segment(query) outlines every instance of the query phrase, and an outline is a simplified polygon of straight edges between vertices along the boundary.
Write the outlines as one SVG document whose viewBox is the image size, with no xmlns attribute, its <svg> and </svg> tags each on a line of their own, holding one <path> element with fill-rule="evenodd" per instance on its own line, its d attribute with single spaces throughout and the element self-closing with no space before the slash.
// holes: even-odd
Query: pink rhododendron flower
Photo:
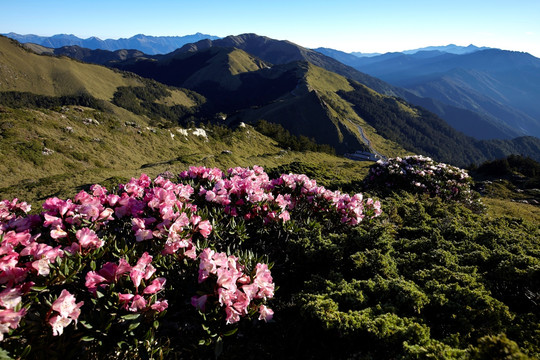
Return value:
<svg viewBox="0 0 540 360">
<path fill-rule="evenodd" d="M 59 297 L 54 301 L 52 305 L 52 309 L 58 312 L 61 316 L 65 317 L 69 317 L 76 321 L 80 313 L 80 307 L 85 303 L 82 301 L 76 304 L 75 301 L 76 301 L 75 296 L 70 293 L 67 290 L 63 289 Z"/>
<path fill-rule="evenodd" d="M 145 299 L 141 296 L 139 295 L 135 295 L 133 298 L 131 305 L 128 308 L 129 311 L 136 312 L 145 308 L 146 308 L 147 303 Z"/>
<path fill-rule="evenodd" d="M 21 302 L 22 300 L 22 296 L 21 289 L 20 287 L 17 287 L 13 288 L 7 288 L 0 292 L 0 305 L 7 309 L 13 309 L 18 306 Z"/>
<path fill-rule="evenodd" d="M 143 290 L 143 294 L 154 294 L 163 289 L 164 283 L 165 285 L 166 279 L 161 277 L 153 280 L 152 283 Z"/>
<path fill-rule="evenodd" d="M 19 259 L 19 253 L 16 252 L 12 250 L 10 250 L 7 254 L 0 258 L 0 270 L 4 271 L 4 272 L 14 268 L 17 266 Z M 0 274 L 1 277 L 4 277 L 3 274 Z"/>
<path fill-rule="evenodd" d="M 264 320 L 266 322 L 272 319 L 274 314 L 273 310 L 272 310 L 264 305 L 261 305 L 259 308 L 259 313 L 260 315 L 258 319 L 260 320 Z"/>
<path fill-rule="evenodd" d="M 136 265 L 132 267 L 130 273 L 130 278 L 137 288 L 139 286 L 143 278 L 148 280 L 152 276 L 156 269 L 149 263 L 152 261 L 152 257 L 146 251 L 138 261 Z"/>
<path fill-rule="evenodd" d="M 54 315 L 48 321 L 51 326 L 53 330 L 53 335 L 56 336 L 62 335 L 63 331 L 63 329 L 71 324 L 72 320 L 71 318 L 65 317 L 58 315 Z"/>
<path fill-rule="evenodd" d="M 50 231 L 50 234 L 51 238 L 56 239 L 64 238 L 68 236 L 67 232 L 62 229 L 60 225 L 57 225 L 54 229 Z"/>
<path fill-rule="evenodd" d="M 167 309 L 168 307 L 168 301 L 166 300 L 159 300 L 161 301 L 157 301 L 153 304 L 152 304 L 150 308 L 158 312 L 161 312 Z"/>
<path fill-rule="evenodd" d="M 205 311 L 205 308 L 208 296 L 207 295 L 203 295 L 201 296 L 193 296 L 191 299 L 191 305 L 203 312 Z"/>
<path fill-rule="evenodd" d="M 100 213 L 97 220 L 99 221 L 104 220 L 106 221 L 115 219 L 111 216 L 114 214 L 114 210 L 110 208 L 106 208 Z"/>
<path fill-rule="evenodd" d="M 13 246 L 14 247 L 20 244 L 24 246 L 26 246 L 30 245 L 32 237 L 28 230 L 21 232 L 10 231 L 5 234 L 4 235 L 2 243 L 5 244 L 9 244 Z"/>
<path fill-rule="evenodd" d="M 226 323 L 228 324 L 232 324 L 238 322 L 240 319 L 240 312 L 237 311 L 237 310 L 230 306 L 226 306 L 225 308 L 226 316 Z"/>
<path fill-rule="evenodd" d="M 48 259 L 47 258 L 43 258 L 32 262 L 31 266 L 37 271 L 38 275 L 42 276 L 46 276 L 49 275 L 50 271 L 50 263 Z"/>
<path fill-rule="evenodd" d="M 27 311 L 25 308 L 24 308 L 16 312 L 11 309 L 0 310 L 0 341 L 4 340 L 3 339 L 3 335 L 8 332 L 12 329 L 16 329 L 19 325 L 20 321 Z"/>
<path fill-rule="evenodd" d="M 109 262 L 105 263 L 100 271 L 99 269 L 99 275 L 103 276 L 108 282 L 116 282 L 123 275 L 131 271 L 131 267 L 127 261 L 123 258 L 118 261 L 118 264 L 113 263 Z"/>
<path fill-rule="evenodd" d="M 49 319 L 49 323 L 53 329 L 53 335 L 57 336 L 63 334 L 63 329 L 67 326 L 73 321 L 76 323 L 81 311 L 80 308 L 84 303 L 83 301 L 76 303 L 75 297 L 67 290 L 63 289 L 60 295 L 53 303 L 51 309 L 59 313 L 54 315 Z"/>
<path fill-rule="evenodd" d="M 79 241 L 81 248 L 86 248 L 97 249 L 104 245 L 104 241 L 98 238 L 97 234 L 92 230 L 88 228 L 82 228 L 76 232 L 76 237 Z"/>
<path fill-rule="evenodd" d="M 89 271 L 86 275 L 85 280 L 85 285 L 88 289 L 89 291 L 95 295 L 96 293 L 97 288 L 100 284 L 105 283 L 108 281 L 106 278 L 99 274 L 93 271 Z"/>
<path fill-rule="evenodd" d="M 119 296 L 119 300 L 120 304 L 123 304 L 125 309 L 127 309 L 127 303 L 133 299 L 134 297 L 134 295 L 132 294 L 127 294 L 119 293 L 118 296 Z"/>
<path fill-rule="evenodd" d="M 204 220 L 199 223 L 197 228 L 203 237 L 207 238 L 211 232 L 212 230 L 212 226 L 208 220 Z"/>
</svg>

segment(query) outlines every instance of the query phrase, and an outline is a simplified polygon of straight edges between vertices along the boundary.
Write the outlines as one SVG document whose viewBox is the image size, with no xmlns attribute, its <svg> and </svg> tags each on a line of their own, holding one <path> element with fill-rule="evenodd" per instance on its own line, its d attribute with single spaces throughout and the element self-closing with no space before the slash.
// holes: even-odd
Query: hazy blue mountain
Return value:
<svg viewBox="0 0 540 360">
<path fill-rule="evenodd" d="M 381 53 L 370 53 L 354 52 L 349 53 L 351 54 L 358 57 L 369 57 L 381 55 Z"/>
<path fill-rule="evenodd" d="M 471 53 L 482 50 L 491 49 L 488 47 L 478 47 L 472 44 L 465 47 L 463 46 L 459 46 L 454 44 L 450 44 L 445 46 L 431 46 L 415 49 L 402 51 L 402 53 L 407 54 L 412 54 L 416 53 L 420 51 L 437 51 L 454 54 L 459 54 L 459 55 Z"/>
<path fill-rule="evenodd" d="M 385 55 L 372 58 L 362 64 L 355 64 L 355 68 L 397 86 L 405 88 L 419 96 L 436 99 L 450 105 L 474 111 L 503 123 L 527 135 L 540 136 L 540 69 L 540 59 L 527 53 L 492 49 L 487 49 L 461 55 L 437 52 L 437 56 L 425 56 L 424 51 L 413 54 Z"/>
<path fill-rule="evenodd" d="M 348 53 L 330 48 L 320 47 L 321 48 L 312 49 L 315 51 L 335 59 L 339 61 L 344 64 L 351 66 L 354 66 L 359 63 L 359 57 L 354 55 L 353 53 Z"/>
<path fill-rule="evenodd" d="M 72 35 L 60 34 L 48 37 L 33 35 L 22 35 L 14 33 L 4 34 L 5 35 L 22 43 L 33 43 L 51 48 L 57 48 L 74 45 L 90 49 L 99 49 L 112 51 L 124 49 L 135 49 L 151 55 L 169 53 L 186 44 L 196 42 L 205 39 L 219 39 L 219 37 L 205 34 L 197 33 L 192 35 L 180 36 L 150 36 L 139 34 L 129 38 L 111 39 L 102 40 L 96 37 L 91 37 L 86 39 L 82 39 Z"/>
</svg>

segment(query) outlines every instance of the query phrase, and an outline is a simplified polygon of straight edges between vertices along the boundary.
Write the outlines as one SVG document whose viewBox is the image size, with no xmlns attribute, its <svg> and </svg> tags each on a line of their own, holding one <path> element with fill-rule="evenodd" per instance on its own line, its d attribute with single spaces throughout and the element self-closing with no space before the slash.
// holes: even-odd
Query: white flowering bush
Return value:
<svg viewBox="0 0 540 360">
<path fill-rule="evenodd" d="M 439 197 L 445 200 L 453 200 L 462 202 L 466 204 L 474 204 L 476 201 L 476 196 L 471 189 L 473 182 L 471 178 L 466 171 L 457 167 L 443 163 L 436 162 L 430 158 L 418 155 L 401 158 L 399 157 L 389 159 L 385 161 L 380 160 L 371 167 L 368 175 L 365 180 L 367 188 L 373 189 L 377 189 L 383 192 L 389 192 L 403 190 L 413 193 L 427 194 L 432 197 Z"/>
</svg>

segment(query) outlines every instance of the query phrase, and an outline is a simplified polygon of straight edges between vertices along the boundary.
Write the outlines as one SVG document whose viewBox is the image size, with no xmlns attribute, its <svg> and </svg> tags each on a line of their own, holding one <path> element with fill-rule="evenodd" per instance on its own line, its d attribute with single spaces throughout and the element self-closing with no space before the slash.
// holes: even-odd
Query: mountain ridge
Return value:
<svg viewBox="0 0 540 360">
<path fill-rule="evenodd" d="M 220 39 L 217 36 L 199 33 L 182 36 L 154 36 L 139 34 L 133 36 L 129 38 L 109 39 L 103 40 L 94 36 L 84 39 L 71 34 L 59 34 L 48 37 L 30 34 L 26 35 L 22 35 L 11 32 L 3 35 L 16 40 L 22 43 L 33 43 L 52 48 L 75 45 L 93 50 L 99 49 L 112 51 L 126 49 L 130 50 L 135 49 L 150 55 L 163 54 L 171 52 L 187 43 L 191 43 L 203 39 Z"/>
<path fill-rule="evenodd" d="M 405 88 L 419 96 L 436 99 L 450 105 L 474 111 L 497 120 L 527 135 L 540 136 L 540 109 L 537 100 L 540 95 L 540 59 L 527 53 L 493 49 L 488 49 L 462 55 L 446 54 L 428 58 L 404 54 L 388 57 L 370 58 L 370 62 L 356 67 L 393 84 Z"/>
<path fill-rule="evenodd" d="M 168 54 L 148 55 L 152 58 L 173 57 L 180 53 L 216 46 L 228 46 L 240 48 L 264 60 L 277 64 L 293 61 L 305 60 L 332 71 L 365 84 L 379 92 L 393 96 L 398 96 L 413 104 L 425 107 L 443 118 L 456 129 L 476 138 L 485 140 L 494 138 L 507 139 L 528 134 L 528 127 L 520 126 L 511 127 L 494 114 L 501 113 L 510 114 L 512 118 L 517 118 L 521 122 L 531 120 L 524 116 L 518 116 L 519 112 L 512 113 L 512 109 L 500 110 L 502 105 L 493 103 L 489 106 L 493 109 L 498 109 L 490 112 L 477 112 L 474 106 L 467 107 L 457 102 L 447 102 L 444 97 L 427 97 L 421 91 L 396 86 L 355 69 L 354 64 L 377 61 L 379 56 L 358 58 L 353 55 L 348 55 L 349 60 L 338 58 L 336 50 L 331 54 L 326 54 L 302 47 L 285 40 L 276 40 L 254 34 L 243 34 L 214 40 L 206 39 L 185 45 Z M 54 53 L 75 57 L 80 60 L 110 65 L 106 62 L 126 61 L 126 57 L 132 57 L 133 61 L 139 57 L 146 57 L 135 52 L 131 55 L 117 53 L 112 55 L 107 55 L 92 53 L 81 57 L 81 50 L 76 51 L 64 48 L 64 50 L 54 49 Z M 421 51 L 409 56 L 426 58 L 432 57 L 434 53 L 442 54 L 438 51 Z M 386 58 L 392 58 L 405 54 L 399 53 L 382 54 Z M 355 62 L 351 68 L 351 57 Z M 449 56 L 453 54 L 441 53 Z"/>
</svg>

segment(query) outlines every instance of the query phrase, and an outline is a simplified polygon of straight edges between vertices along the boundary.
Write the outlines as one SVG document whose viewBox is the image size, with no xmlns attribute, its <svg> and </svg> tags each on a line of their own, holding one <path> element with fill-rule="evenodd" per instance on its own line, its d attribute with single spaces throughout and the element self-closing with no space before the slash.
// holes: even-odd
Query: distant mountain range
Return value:
<svg viewBox="0 0 540 360">
<path fill-rule="evenodd" d="M 437 51 L 456 54 L 464 54 L 473 52 L 481 50 L 489 49 L 489 47 L 478 47 L 472 44 L 465 47 L 452 44 L 444 46 L 432 46 L 424 47 L 416 49 L 402 51 L 401 53 L 408 54 L 413 54 L 422 51 Z M 357 57 L 371 57 L 375 56 L 382 55 L 382 53 L 370 53 L 354 52 L 348 53 Z M 319 48 L 314 50 L 316 50 L 324 53 L 324 51 L 333 50 L 326 48 Z"/>
<path fill-rule="evenodd" d="M 424 47 L 416 49 L 402 51 L 402 53 L 407 54 L 414 54 L 418 52 L 425 51 L 438 51 L 446 53 L 456 54 L 461 55 L 483 50 L 492 49 L 488 47 L 478 47 L 472 44 L 466 46 L 459 46 L 454 44 L 450 44 L 445 46 L 432 46 Z"/>
<path fill-rule="evenodd" d="M 520 137 L 512 140 L 480 141 L 455 130 L 448 122 L 427 110 L 406 102 L 405 97 L 429 101 L 446 110 L 453 108 L 419 96 L 354 69 L 330 57 L 287 41 L 281 41 L 254 34 L 244 34 L 215 40 L 203 40 L 186 45 L 170 53 L 162 55 L 148 55 L 135 51 L 119 51 L 89 50 L 74 46 L 51 50 L 42 46 L 30 45 L 25 47 L 42 53 L 74 56 L 83 61 L 90 59 L 124 71 L 123 75 L 126 80 L 137 75 L 176 87 L 190 89 L 185 91 L 199 105 L 188 110 L 174 105 L 168 108 L 162 101 L 156 102 L 155 97 L 163 92 L 156 86 L 119 85 L 115 88 L 94 73 L 100 68 L 62 57 L 39 56 L 28 50 L 28 59 L 18 51 L 10 63 L 11 68 L 1 69 L 0 91 L 43 91 L 48 88 L 60 95 L 84 94 L 89 92 L 84 81 L 92 81 L 96 87 L 93 92 L 117 107 L 148 116 L 158 123 L 165 117 L 169 121 L 218 121 L 224 124 L 232 125 L 242 122 L 254 123 L 261 119 L 280 124 L 293 134 L 315 139 L 318 143 L 331 145 L 340 153 L 367 149 L 388 156 L 395 156 L 409 152 L 427 155 L 439 160 L 462 166 L 515 153 L 540 158 L 540 139 L 533 137 Z M 49 59 L 50 67 L 30 66 L 31 62 L 43 62 L 42 58 Z M 17 46 L 6 46 L 1 55 L 7 57 Z M 480 125 L 491 131 L 497 128 L 487 121 Z M 70 72 L 73 66 L 79 70 L 74 74 Z M 29 80 L 20 88 L 22 80 Z"/>
<path fill-rule="evenodd" d="M 511 128 L 521 134 L 540 136 L 540 106 L 538 102 L 540 95 L 540 59 L 527 53 L 474 47 L 461 48 L 452 46 L 445 47 L 431 47 L 403 53 L 390 53 L 369 57 L 360 57 L 330 49 L 316 49 L 319 51 L 359 70 L 402 88 L 424 99 L 432 99 L 454 107 L 475 112 L 491 123 Z M 460 122 L 449 119 L 445 114 L 430 108 L 458 129 L 478 138 L 484 138 L 481 133 L 486 134 L 490 131 L 476 127 L 474 123 L 465 118 Z"/>
<path fill-rule="evenodd" d="M 192 43 L 204 39 L 219 39 L 219 37 L 205 34 L 197 33 L 192 35 L 180 36 L 149 36 L 141 34 L 136 35 L 129 38 L 111 39 L 102 40 L 96 37 L 92 37 L 85 39 L 80 38 L 74 35 L 62 34 L 47 37 L 29 34 L 30 35 L 22 35 L 14 33 L 8 33 L 3 35 L 16 40 L 22 43 L 32 43 L 51 48 L 57 48 L 75 45 L 93 50 L 98 49 L 112 51 L 125 49 L 128 50 L 134 49 L 151 55 L 168 53 L 173 51 L 188 43 Z"/>
</svg>

